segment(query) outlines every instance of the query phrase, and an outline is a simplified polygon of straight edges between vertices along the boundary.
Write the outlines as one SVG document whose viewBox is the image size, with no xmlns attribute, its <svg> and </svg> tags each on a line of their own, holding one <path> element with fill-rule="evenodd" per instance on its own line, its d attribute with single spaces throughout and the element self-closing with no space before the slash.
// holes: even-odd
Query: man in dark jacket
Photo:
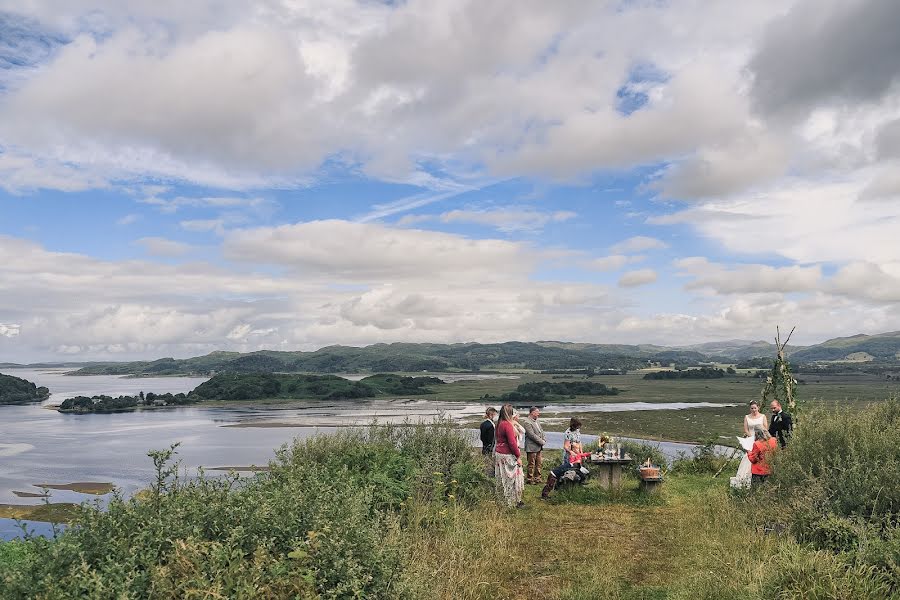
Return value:
<svg viewBox="0 0 900 600">
<path fill-rule="evenodd" d="M 488 407 L 485 412 L 485 419 L 480 426 L 480 438 L 482 445 L 482 453 L 485 465 L 485 472 L 488 477 L 494 477 L 494 465 L 493 452 L 495 440 L 495 423 L 498 413 L 496 409 L 492 407 Z"/>
<path fill-rule="evenodd" d="M 485 413 L 485 419 L 480 426 L 480 437 L 482 444 L 482 454 L 491 454 L 494 448 L 495 434 L 495 422 L 498 412 L 494 407 L 488 407 Z"/>
<path fill-rule="evenodd" d="M 770 408 L 772 412 L 772 418 L 770 419 L 769 434 L 777 439 L 781 448 L 785 447 L 792 433 L 793 424 L 791 415 L 783 411 L 779 401 L 773 400 L 770 404 Z"/>
</svg>

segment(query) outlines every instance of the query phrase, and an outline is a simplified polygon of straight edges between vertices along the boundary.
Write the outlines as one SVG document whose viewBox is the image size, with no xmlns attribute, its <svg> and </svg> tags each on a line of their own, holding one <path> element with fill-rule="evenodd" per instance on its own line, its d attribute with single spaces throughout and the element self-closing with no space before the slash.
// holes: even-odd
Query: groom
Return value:
<svg viewBox="0 0 900 600">
<path fill-rule="evenodd" d="M 769 434 L 777 439 L 782 448 L 786 447 L 787 442 L 791 435 L 793 426 L 791 414 L 783 411 L 779 401 L 773 400 L 770 404 L 770 408 L 772 412 L 772 416 L 769 427 Z"/>
</svg>

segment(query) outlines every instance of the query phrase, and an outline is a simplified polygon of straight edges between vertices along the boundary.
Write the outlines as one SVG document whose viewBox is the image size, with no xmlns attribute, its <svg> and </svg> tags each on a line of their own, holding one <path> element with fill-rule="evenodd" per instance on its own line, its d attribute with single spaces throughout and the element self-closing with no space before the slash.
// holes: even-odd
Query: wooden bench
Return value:
<svg viewBox="0 0 900 600">
<path fill-rule="evenodd" d="M 663 482 L 663 477 L 657 477 L 641 478 L 639 488 L 641 492 L 649 494 L 655 494 L 659 492 L 660 487 Z"/>
</svg>

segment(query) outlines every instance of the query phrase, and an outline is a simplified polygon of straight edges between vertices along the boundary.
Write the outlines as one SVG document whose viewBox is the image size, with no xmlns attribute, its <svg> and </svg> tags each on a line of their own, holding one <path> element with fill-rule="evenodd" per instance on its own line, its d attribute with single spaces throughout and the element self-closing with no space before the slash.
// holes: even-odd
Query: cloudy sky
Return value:
<svg viewBox="0 0 900 600">
<path fill-rule="evenodd" d="M 112 359 L 196 355 L 216 349 L 311 349 L 331 344 L 535 340 L 684 344 L 715 340 L 771 338 L 776 324 L 798 327 L 799 342 L 900 329 L 900 3 L 890 0 L 665 1 L 425 0 L 390 2 L 339 0 L 0 0 L 0 361 Z"/>
</svg>

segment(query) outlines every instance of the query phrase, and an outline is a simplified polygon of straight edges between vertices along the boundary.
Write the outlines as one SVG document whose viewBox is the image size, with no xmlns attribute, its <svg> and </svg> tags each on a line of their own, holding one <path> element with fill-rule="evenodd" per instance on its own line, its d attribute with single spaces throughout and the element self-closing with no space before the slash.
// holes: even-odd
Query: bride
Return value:
<svg viewBox="0 0 900 600">
<path fill-rule="evenodd" d="M 739 466 L 738 471 L 736 476 L 731 478 L 731 486 L 737 488 L 742 488 L 749 487 L 751 480 L 751 465 L 747 453 L 752 447 L 755 439 L 754 433 L 757 428 L 768 430 L 768 423 L 766 415 L 760 412 L 760 404 L 756 401 L 752 401 L 749 406 L 750 413 L 744 417 L 743 426 L 745 437 L 738 437 L 738 441 L 744 451 L 744 455 Z"/>
<path fill-rule="evenodd" d="M 758 427 L 768 430 L 768 423 L 766 415 L 760 412 L 760 404 L 756 401 L 752 401 L 749 406 L 750 413 L 744 417 L 744 435 L 752 438 L 754 434 L 754 430 Z"/>
</svg>

